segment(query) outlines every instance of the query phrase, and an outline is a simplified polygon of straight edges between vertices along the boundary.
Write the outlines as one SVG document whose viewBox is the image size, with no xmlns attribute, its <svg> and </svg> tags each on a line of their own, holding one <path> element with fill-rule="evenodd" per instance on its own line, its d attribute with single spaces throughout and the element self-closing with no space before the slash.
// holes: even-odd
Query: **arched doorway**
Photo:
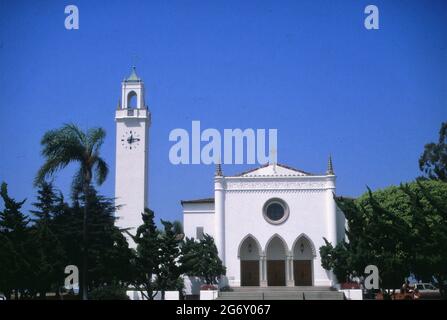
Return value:
<svg viewBox="0 0 447 320">
<path fill-rule="evenodd" d="M 313 286 L 313 260 L 316 255 L 314 246 L 311 240 L 305 235 L 300 235 L 295 242 L 293 248 L 293 270 L 295 286 Z"/>
<path fill-rule="evenodd" d="M 260 267 L 259 263 L 260 257 L 260 247 L 257 240 L 252 236 L 248 234 L 243 240 L 239 247 L 240 268 L 241 274 L 241 286 L 260 286 Z"/>
<path fill-rule="evenodd" d="M 287 250 L 284 241 L 278 235 L 274 235 L 269 241 L 267 245 L 266 253 L 267 257 L 267 286 L 286 286 L 286 254 Z"/>
</svg>

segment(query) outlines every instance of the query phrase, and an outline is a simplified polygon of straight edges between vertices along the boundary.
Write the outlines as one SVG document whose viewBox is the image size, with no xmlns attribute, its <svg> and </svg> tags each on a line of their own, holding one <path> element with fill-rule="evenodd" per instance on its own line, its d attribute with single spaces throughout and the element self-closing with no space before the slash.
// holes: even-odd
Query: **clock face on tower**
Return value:
<svg viewBox="0 0 447 320">
<path fill-rule="evenodd" d="M 121 143 L 124 148 L 130 150 L 136 149 L 139 147 L 140 143 L 140 135 L 136 132 L 133 130 L 129 130 L 124 133 L 121 138 Z"/>
</svg>

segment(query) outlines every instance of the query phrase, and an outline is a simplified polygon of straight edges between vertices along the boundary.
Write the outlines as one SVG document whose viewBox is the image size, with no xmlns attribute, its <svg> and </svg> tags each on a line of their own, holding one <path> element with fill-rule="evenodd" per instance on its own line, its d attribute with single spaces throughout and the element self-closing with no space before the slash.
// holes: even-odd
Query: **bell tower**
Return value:
<svg viewBox="0 0 447 320">
<path fill-rule="evenodd" d="M 117 219 L 116 224 L 119 228 L 128 229 L 131 234 L 135 234 L 136 230 L 142 223 L 141 214 L 148 205 L 148 160 L 149 130 L 151 123 L 151 115 L 145 103 L 144 90 L 144 83 L 137 75 L 135 67 L 133 67 L 130 76 L 122 81 L 121 99 L 119 101 L 115 115 L 116 127 L 116 161 L 115 184 L 115 204 L 120 207 L 117 210 Z M 130 247 L 135 247 L 134 242 L 128 237 Z"/>
</svg>

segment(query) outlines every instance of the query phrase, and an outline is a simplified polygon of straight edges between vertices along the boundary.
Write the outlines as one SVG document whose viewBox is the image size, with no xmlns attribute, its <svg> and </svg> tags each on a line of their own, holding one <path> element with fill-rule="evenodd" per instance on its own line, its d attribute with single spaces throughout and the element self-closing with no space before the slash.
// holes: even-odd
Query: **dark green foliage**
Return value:
<svg viewBox="0 0 447 320">
<path fill-rule="evenodd" d="M 41 141 L 42 148 L 42 154 L 45 159 L 44 163 L 37 173 L 35 180 L 35 185 L 44 182 L 46 178 L 52 177 L 56 172 L 64 168 L 70 164 L 75 163 L 79 165 L 78 171 L 74 177 L 72 184 L 74 197 L 81 192 L 88 201 L 89 197 L 88 192 L 90 191 L 92 182 L 95 178 L 96 183 L 100 185 L 104 182 L 108 174 L 108 167 L 105 161 L 100 157 L 100 150 L 105 138 L 105 131 L 101 128 L 92 128 L 84 132 L 80 128 L 73 124 L 67 124 L 58 129 L 49 131 L 45 133 Z M 82 224 L 82 257 L 80 281 L 82 296 L 84 300 L 88 299 L 88 274 L 89 270 L 88 263 L 89 250 L 88 231 L 88 224 L 89 204 L 87 200 L 84 204 Z"/>
<path fill-rule="evenodd" d="M 87 218 L 89 246 L 88 255 L 88 271 L 89 279 L 87 283 L 88 290 L 91 290 L 102 285 L 114 283 L 119 281 L 126 283 L 130 282 L 132 276 L 130 261 L 132 256 L 132 252 L 128 247 L 127 241 L 124 236 L 115 225 L 115 212 L 116 208 L 113 199 L 98 195 L 95 189 L 91 187 L 88 193 L 89 214 Z M 83 225 L 83 215 L 85 203 L 85 197 L 81 194 L 70 209 L 65 211 L 54 220 L 59 229 L 60 236 L 67 254 L 66 264 L 82 265 L 83 253 L 82 253 Z"/>
<path fill-rule="evenodd" d="M 338 281 L 342 283 L 350 281 L 350 275 L 356 273 L 349 269 L 351 264 L 349 250 L 348 252 L 347 248 L 349 244 L 342 242 L 337 244 L 335 248 L 324 237 L 325 246 L 320 247 L 319 252 L 320 250 L 321 263 L 324 269 L 328 270 L 332 270 L 336 276 Z"/>
<path fill-rule="evenodd" d="M 159 243 L 159 251 L 160 263 L 156 281 L 158 287 L 162 294 L 162 299 L 164 299 L 164 292 L 167 290 L 183 290 L 183 282 L 180 277 L 181 273 L 181 267 L 179 263 L 180 251 L 179 245 L 182 239 L 182 235 L 177 233 L 174 229 L 173 223 L 161 220 L 165 230 L 160 234 Z"/>
<path fill-rule="evenodd" d="M 127 287 L 119 284 L 110 284 L 108 285 L 104 285 L 94 288 L 89 295 L 90 299 L 95 300 L 129 300 L 129 298 L 126 293 Z"/>
<path fill-rule="evenodd" d="M 445 253 L 447 249 L 447 184 L 440 181 L 417 181 L 398 187 L 391 187 L 374 192 L 369 191 L 356 200 L 341 198 L 336 199 L 337 204 L 344 213 L 348 224 L 347 235 L 349 242 L 338 244 L 335 248 L 328 242 L 319 249 L 322 259 L 322 266 L 326 269 L 332 269 L 341 282 L 356 276 L 362 276 L 366 266 L 372 264 L 378 267 L 380 274 L 380 287 L 390 289 L 399 288 L 406 277 L 412 273 L 422 280 L 430 280 L 434 277 L 440 281 L 447 278 L 447 257 Z"/>
<path fill-rule="evenodd" d="M 31 280 L 31 275 L 34 267 L 31 265 L 27 255 L 30 251 L 30 233 L 28 228 L 29 220 L 21 211 L 21 209 L 26 200 L 20 201 L 16 201 L 8 195 L 7 183 L 2 183 L 0 191 L 0 195 L 4 203 L 4 210 L 0 212 L 0 289 L 9 300 L 14 292 L 16 299 L 19 295 L 24 296 L 29 294 L 28 285 Z"/>
<path fill-rule="evenodd" d="M 411 223 L 413 231 L 412 236 L 411 261 L 412 271 L 419 280 L 430 281 L 434 278 L 442 285 L 447 279 L 447 184 L 439 181 L 418 181 L 414 184 L 402 185 L 401 188 L 408 197 L 411 204 L 410 210 L 412 218 Z M 440 285 L 442 294 L 444 289 Z"/>
<path fill-rule="evenodd" d="M 32 211 L 35 217 L 32 224 L 20 210 L 23 202 L 17 202 L 8 196 L 6 184 L 2 186 L 1 195 L 5 203 L 5 210 L 0 212 L 0 271 L 2 275 L 0 279 L 0 291 L 5 293 L 8 297 L 14 292 L 16 297 L 23 299 L 39 298 L 44 299 L 47 292 L 59 294 L 65 278 L 64 270 L 67 265 L 80 265 L 82 261 L 83 217 L 85 199 L 82 194 L 75 200 L 72 206 L 67 205 L 60 194 L 55 193 L 51 184 L 45 183 L 39 185 L 37 201 L 33 204 L 36 209 Z M 89 201 L 90 206 L 88 219 L 90 244 L 88 253 L 89 269 L 90 277 L 87 286 L 90 291 L 100 287 L 117 284 L 126 285 L 132 281 L 131 262 L 133 256 L 126 239 L 114 224 L 114 219 L 115 208 L 113 199 L 106 198 L 99 195 L 92 187 L 89 192 Z"/>
<path fill-rule="evenodd" d="M 27 254 L 30 259 L 33 266 L 33 287 L 40 295 L 40 297 L 45 298 L 47 292 L 51 291 L 59 293 L 59 284 L 63 283 L 66 258 L 65 251 L 58 235 L 58 231 L 54 221 L 54 217 L 60 214 L 62 209 L 63 197 L 55 193 L 51 183 L 44 182 L 39 185 L 37 201 L 33 204 L 36 209 L 30 212 L 37 217 L 34 224 L 30 229 L 30 237 L 32 241 L 32 251 Z"/>
<path fill-rule="evenodd" d="M 28 255 L 30 263 L 33 267 L 32 277 L 34 281 L 30 282 L 30 286 L 34 288 L 40 295 L 40 297 L 45 298 L 47 292 L 54 292 L 59 293 L 61 287 L 63 283 L 65 263 L 66 258 L 64 249 L 56 234 L 54 232 L 49 225 L 39 223 L 31 228 L 30 233 L 32 244 L 31 246 L 32 250 Z"/>
<path fill-rule="evenodd" d="M 186 238 L 182 248 L 182 256 L 180 260 L 182 265 L 183 272 L 189 276 L 196 276 L 202 278 L 208 284 L 217 284 L 218 279 L 221 275 L 225 275 L 226 270 L 218 256 L 218 252 L 212 237 L 206 234 L 200 241 L 196 241 L 192 238 Z"/>
<path fill-rule="evenodd" d="M 140 288 L 143 294 L 147 294 L 147 298 L 151 300 L 153 299 L 157 292 L 154 278 L 158 272 L 158 267 L 160 263 L 158 236 L 159 234 L 156 226 L 154 222 L 154 212 L 151 210 L 146 208 L 144 213 L 141 214 L 143 222 L 143 224 L 138 227 L 136 235 L 133 238 L 137 246 L 136 251 L 136 256 L 134 262 L 135 275 L 134 273 L 133 283 L 136 288 Z"/>
<path fill-rule="evenodd" d="M 0 214 L 0 291 L 4 292 L 9 300 L 12 294 L 17 298 L 45 298 L 47 292 L 55 292 L 58 296 L 63 285 L 65 276 L 64 271 L 66 265 L 77 265 L 80 271 L 80 289 L 83 299 L 87 299 L 88 291 L 96 299 L 125 297 L 125 290 L 130 284 L 147 294 L 151 300 L 157 291 L 174 290 L 183 290 L 182 268 L 180 261 L 180 249 L 183 237 L 182 224 L 177 221 L 172 222 L 162 221 L 165 230 L 158 231 L 153 220 L 155 215 L 149 209 L 142 215 L 143 223 L 133 238 L 137 246 L 136 251 L 129 249 L 127 241 L 120 230 L 114 226 L 116 208 L 113 200 L 99 195 L 93 187 L 93 181 L 100 185 L 105 181 L 108 173 L 108 166 L 100 156 L 100 150 L 105 138 L 105 132 L 100 127 L 84 131 L 71 124 L 56 130 L 48 131 L 41 140 L 42 152 L 45 161 L 36 176 L 37 199 L 31 212 L 32 220 L 20 211 L 24 201 L 18 202 L 8 196 L 6 183 L 1 186 L 1 196 L 5 204 Z M 78 164 L 78 170 L 72 182 L 72 205 L 66 203 L 61 193 L 54 190 L 53 185 L 45 180 L 71 164 Z M 201 249 L 205 262 L 221 264 L 220 260 L 216 261 L 217 251 L 210 237 Z M 208 281 L 212 282 L 217 269 L 213 266 L 211 271 L 203 275 Z"/>
<path fill-rule="evenodd" d="M 115 225 L 115 214 L 116 208 L 114 204 L 114 200 L 97 194 L 97 193 L 92 187 L 89 192 L 89 214 L 87 218 L 89 246 L 88 255 L 89 275 L 92 279 L 87 282 L 90 289 L 95 287 L 120 281 L 128 283 L 131 279 L 131 268 L 130 261 L 132 253 L 124 236 Z M 77 208 L 77 218 L 82 217 L 83 208 L 82 207 L 86 202 L 83 195 L 80 203 L 81 207 Z M 78 240 L 82 237 L 82 229 L 78 229 Z"/>
</svg>

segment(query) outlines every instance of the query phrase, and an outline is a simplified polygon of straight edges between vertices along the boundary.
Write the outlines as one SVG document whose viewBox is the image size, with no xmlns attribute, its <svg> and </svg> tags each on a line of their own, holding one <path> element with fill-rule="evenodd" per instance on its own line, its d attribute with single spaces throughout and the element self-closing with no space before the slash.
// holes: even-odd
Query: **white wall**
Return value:
<svg viewBox="0 0 447 320">
<path fill-rule="evenodd" d="M 183 203 L 184 212 L 183 217 L 183 225 L 185 236 L 189 238 L 196 238 L 196 227 L 203 227 L 203 232 L 210 235 L 214 237 L 214 203 Z"/>
<path fill-rule="evenodd" d="M 310 238 L 316 249 L 316 256 L 313 262 L 314 285 L 331 285 L 331 280 L 328 273 L 322 268 L 318 252 L 318 248 L 324 244 L 323 237 L 327 237 L 327 199 L 325 185 L 326 177 L 303 177 L 270 179 L 272 178 L 256 179 L 252 182 L 248 178 L 248 185 L 244 185 L 245 179 L 227 179 L 227 190 L 225 194 L 225 226 L 226 234 L 225 241 L 227 276 L 231 286 L 240 286 L 240 261 L 238 257 L 238 246 L 247 234 L 253 235 L 259 242 L 265 253 L 267 243 L 272 236 L 277 234 L 283 238 L 289 251 L 299 235 L 304 234 Z M 280 198 L 288 204 L 290 212 L 288 219 L 280 225 L 272 225 L 263 218 L 263 206 L 270 198 Z M 301 181 L 305 183 L 299 187 Z M 310 184 L 310 188 L 304 187 Z"/>
<path fill-rule="evenodd" d="M 332 192 L 335 182 L 335 176 L 310 176 L 280 167 L 275 171 L 271 166 L 242 176 L 225 177 L 225 204 L 224 208 L 225 216 L 224 223 L 225 241 L 225 264 L 227 268 L 227 280 L 231 286 L 240 286 L 240 259 L 237 253 L 242 242 L 248 235 L 252 235 L 261 248 L 260 255 L 265 255 L 268 241 L 275 235 L 279 236 L 285 241 L 286 252 L 280 254 L 281 249 L 280 242 L 271 244 L 277 248 L 270 253 L 272 259 L 284 259 L 284 255 L 295 255 L 295 259 L 313 259 L 313 284 L 323 286 L 332 285 L 331 275 L 322 268 L 318 250 L 324 243 L 323 237 L 328 238 L 330 233 L 336 230 L 338 238 L 342 237 L 341 233 L 342 227 L 329 225 L 328 217 L 334 216 L 330 221 L 344 224 L 344 219 L 335 210 L 336 206 L 327 203 L 334 200 L 328 196 L 328 191 Z M 204 226 L 204 232 L 213 235 L 214 225 L 214 205 L 209 203 L 195 204 L 184 203 L 184 225 L 186 237 L 196 237 L 196 226 Z M 289 218 L 281 224 L 277 225 L 267 222 L 263 215 L 263 206 L 270 198 L 279 198 L 286 202 L 289 208 Z M 293 246 L 297 239 L 304 235 L 308 238 L 300 238 L 305 244 L 305 249 L 303 253 L 295 250 Z M 241 247 L 241 251 L 247 256 L 247 243 Z M 309 239 L 314 247 L 308 241 L 303 239 Z M 252 256 L 248 259 L 257 259 Z M 298 241 L 297 246 L 302 243 Z"/>
<path fill-rule="evenodd" d="M 116 223 L 120 228 L 133 228 L 130 232 L 135 233 L 137 227 L 142 224 L 141 214 L 148 205 L 148 160 L 149 123 L 147 118 L 129 118 L 125 117 L 123 118 L 117 118 L 116 128 L 116 161 L 115 184 L 115 203 L 122 206 L 117 211 L 117 215 L 118 219 Z M 126 139 L 129 131 L 137 132 L 140 141 L 136 147 L 126 149 L 127 141 L 124 147 L 121 139 Z M 120 113 L 125 111 L 117 111 L 117 117 Z M 133 246 L 133 240 L 129 244 Z"/>
</svg>

